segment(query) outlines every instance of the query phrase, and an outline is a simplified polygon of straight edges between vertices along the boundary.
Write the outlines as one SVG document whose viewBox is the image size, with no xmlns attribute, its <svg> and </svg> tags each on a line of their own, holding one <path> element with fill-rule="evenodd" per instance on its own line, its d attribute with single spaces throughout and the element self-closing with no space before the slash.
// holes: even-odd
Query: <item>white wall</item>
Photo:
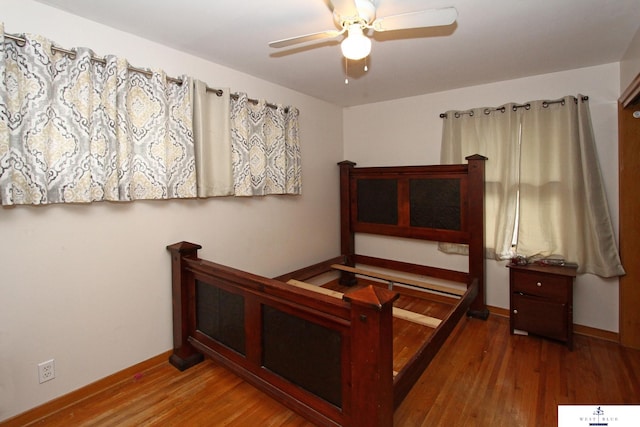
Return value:
<svg viewBox="0 0 640 427">
<path fill-rule="evenodd" d="M 354 161 L 360 166 L 406 165 L 415 164 L 439 164 L 442 123 L 439 114 L 448 110 L 460 110 L 485 106 L 497 106 L 510 102 L 523 103 L 530 100 L 556 99 L 566 95 L 589 95 L 594 130 L 614 228 L 618 229 L 617 142 L 617 99 L 619 95 L 619 67 L 617 63 L 472 87 L 349 108 L 344 111 L 345 158 Z M 582 275 L 576 281 L 574 303 L 574 321 L 578 324 L 610 331 L 618 332 L 618 279 L 605 280 L 592 275 Z M 361 237 L 357 241 L 358 252 L 372 255 L 435 265 L 429 260 L 437 258 L 437 265 L 446 265 L 450 268 L 466 268 L 466 257 L 441 254 L 431 245 L 409 242 L 392 242 L 384 238 Z M 487 304 L 508 309 L 508 271 L 504 262 L 488 261 L 487 272 Z"/>
<path fill-rule="evenodd" d="M 101 56 L 109 53 L 126 57 L 134 66 L 163 68 L 171 76 L 187 74 L 203 80 L 213 86 L 247 92 L 249 96 L 300 108 L 300 132 L 303 168 L 303 195 L 299 197 L 232 198 L 122 203 L 95 203 L 90 205 L 22 206 L 0 209 L 0 421 L 168 350 L 172 347 L 170 276 L 170 258 L 165 246 L 183 240 L 202 244 L 201 257 L 268 276 L 274 276 L 339 254 L 338 163 L 342 158 L 342 109 L 338 107 L 215 64 L 59 11 L 29 0 L 3 0 L 0 16 L 8 33 L 35 33 L 48 37 L 62 47 L 88 46 Z M 38 385 L 37 363 L 55 358 L 56 379 Z"/>
<path fill-rule="evenodd" d="M 632 83 L 633 79 L 640 74 L 640 26 L 634 37 L 631 41 L 621 61 L 620 65 L 621 69 L 620 73 L 621 77 L 621 84 L 620 88 L 621 92 L 624 92 L 628 86 Z"/>
</svg>

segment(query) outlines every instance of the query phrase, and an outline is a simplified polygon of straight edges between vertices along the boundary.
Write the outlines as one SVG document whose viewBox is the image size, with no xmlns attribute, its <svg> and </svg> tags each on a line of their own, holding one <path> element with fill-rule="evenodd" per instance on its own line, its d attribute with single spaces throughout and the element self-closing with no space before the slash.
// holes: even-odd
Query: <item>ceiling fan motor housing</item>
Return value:
<svg viewBox="0 0 640 427">
<path fill-rule="evenodd" d="M 352 14 L 350 15 L 341 15 L 339 10 L 335 9 L 334 12 L 334 21 L 339 28 L 347 28 L 354 23 L 363 23 L 365 26 L 370 24 L 375 20 L 376 14 L 376 7 L 373 0 L 353 0 L 357 11 L 357 15 Z"/>
<path fill-rule="evenodd" d="M 359 17 L 363 20 L 369 25 L 375 19 L 376 15 L 376 7 L 372 0 L 355 0 L 356 7 L 358 11 Z"/>
</svg>

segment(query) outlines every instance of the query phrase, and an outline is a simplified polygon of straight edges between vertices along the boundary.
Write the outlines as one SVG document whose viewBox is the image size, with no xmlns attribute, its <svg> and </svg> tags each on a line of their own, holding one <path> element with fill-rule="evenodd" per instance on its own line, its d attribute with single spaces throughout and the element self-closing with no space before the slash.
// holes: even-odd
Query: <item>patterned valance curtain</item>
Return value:
<svg viewBox="0 0 640 427">
<path fill-rule="evenodd" d="M 117 201 L 225 196 L 247 196 L 275 194 L 301 194 L 301 164 L 297 109 L 249 99 L 246 94 L 230 94 L 229 89 L 211 90 L 202 82 L 186 77 L 177 82 L 168 78 L 161 70 L 150 72 L 133 68 L 124 59 L 113 56 L 98 58 L 88 48 L 78 48 L 71 51 L 54 47 L 52 42 L 41 36 L 24 35 L 24 42 L 5 37 L 4 28 L 0 22 L 0 198 L 2 205 L 66 203 L 85 203 L 102 200 Z"/>
<path fill-rule="evenodd" d="M 481 108 L 465 111 L 448 111 L 444 122 L 441 157 L 442 163 L 461 163 L 467 155 L 478 153 L 488 157 L 486 172 L 486 241 L 489 251 L 499 260 L 516 254 L 531 258 L 555 256 L 578 264 L 578 272 L 610 277 L 624 275 L 617 248 L 598 160 L 587 98 L 568 96 L 554 101 L 534 101 L 521 105 L 507 104 L 497 108 Z"/>
<path fill-rule="evenodd" d="M 23 204 L 84 203 L 102 200 L 123 201 L 142 199 L 164 199 L 196 196 L 196 180 L 192 128 L 190 83 L 178 84 L 169 81 L 162 71 L 153 72 L 151 77 L 132 70 L 124 59 L 108 55 L 99 61 L 89 49 L 79 48 L 71 55 L 54 51 L 51 41 L 39 36 L 25 35 L 26 44 L 22 46 L 4 38 L 4 27 L 0 24 L 0 105 L 0 196 L 3 205 Z"/>
<path fill-rule="evenodd" d="M 275 194 L 301 194 L 301 161 L 298 131 L 298 119 L 299 111 L 295 108 L 272 105 L 263 100 L 252 102 L 243 92 L 231 99 L 231 134 L 234 192 L 235 196 L 249 196 Z"/>
</svg>

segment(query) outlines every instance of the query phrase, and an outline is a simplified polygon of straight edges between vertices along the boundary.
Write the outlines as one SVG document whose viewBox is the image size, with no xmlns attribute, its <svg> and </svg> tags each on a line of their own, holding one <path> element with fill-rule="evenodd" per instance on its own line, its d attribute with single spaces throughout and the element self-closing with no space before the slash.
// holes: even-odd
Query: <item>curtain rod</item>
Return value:
<svg viewBox="0 0 640 427">
<path fill-rule="evenodd" d="M 9 33 L 4 33 L 5 37 L 14 41 L 21 47 L 26 44 L 26 39 Z M 65 54 L 73 58 L 76 54 L 75 51 L 62 48 L 52 45 L 51 47 L 52 51 Z M 148 77 L 152 77 L 153 75 L 152 71 L 147 70 L 131 66 L 128 66 L 128 70 L 146 75 Z M 93 56 L 92 55 L 91 60 L 102 64 L 106 64 L 106 59 Z M 167 81 L 169 81 L 181 85 L 184 80 L 171 77 L 167 77 Z M 214 89 L 207 87 L 206 90 L 211 92 L 215 92 L 218 96 L 222 96 L 223 92 L 221 89 Z M 257 106 L 259 100 L 249 98 L 248 101 Z M 230 94 L 231 98 L 237 100 L 239 95 L 234 93 Z M 270 108 L 277 109 L 276 105 L 269 103 L 265 104 Z M 287 112 L 289 108 L 285 108 L 285 112 Z"/>
<path fill-rule="evenodd" d="M 224 90 L 220 89 L 211 88 L 207 86 L 206 89 L 207 92 L 211 92 L 215 93 L 219 97 L 223 95 L 223 91 Z M 252 104 L 256 105 L 260 102 L 256 99 L 247 98 L 248 102 L 252 103 Z M 273 109 L 277 109 L 278 107 L 277 105 L 269 103 L 266 103 L 266 107 L 267 106 Z M 230 96 L 232 99 L 237 100 L 239 96 L 237 93 L 231 93 Z M 284 112 L 288 112 L 288 107 L 286 107 Z"/>
<path fill-rule="evenodd" d="M 557 104 L 559 103 L 564 105 L 565 101 L 564 99 L 558 99 L 560 100 L 544 101 L 542 102 L 543 108 L 547 108 L 550 104 Z M 503 112 L 506 110 L 504 106 L 496 108 L 485 108 L 483 111 L 485 115 L 489 114 L 493 111 L 499 111 Z M 455 117 L 458 118 L 463 115 L 467 114 L 471 117 L 474 115 L 473 110 L 466 110 L 468 111 L 455 112 Z M 530 109 L 531 105 L 530 103 L 526 103 L 528 104 L 515 105 L 512 107 L 514 112 L 515 111 L 520 108 Z M 586 101 L 590 98 L 587 96 L 582 96 L 580 101 Z M 441 118 L 447 118 L 447 113 L 442 113 L 438 116 Z M 579 100 L 574 97 L 575 104 Z"/>
<path fill-rule="evenodd" d="M 9 39 L 14 40 L 18 45 L 22 47 L 26 44 L 26 39 L 5 32 L 4 36 Z M 73 58 L 77 52 L 52 45 L 51 47 L 52 51 L 56 52 L 63 53 Z M 148 77 L 152 77 L 153 75 L 152 71 L 147 70 L 131 66 L 128 66 L 128 70 L 146 75 Z M 92 56 L 90 61 L 98 62 L 102 64 L 106 64 L 106 59 Z M 167 77 L 167 81 L 169 81 L 180 85 L 183 83 L 182 79 L 179 79 L 171 77 Z"/>
</svg>

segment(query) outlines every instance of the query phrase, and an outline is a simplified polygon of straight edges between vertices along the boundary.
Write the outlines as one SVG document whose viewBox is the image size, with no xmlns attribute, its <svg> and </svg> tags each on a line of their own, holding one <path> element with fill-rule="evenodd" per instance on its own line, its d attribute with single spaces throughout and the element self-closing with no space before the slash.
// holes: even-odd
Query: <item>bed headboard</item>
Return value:
<svg viewBox="0 0 640 427">
<path fill-rule="evenodd" d="M 480 155 L 466 157 L 468 164 L 419 166 L 383 167 L 367 167 L 357 168 L 355 163 L 348 161 L 340 162 L 341 253 L 345 258 L 345 264 L 353 266 L 360 261 L 374 262 L 383 267 L 405 267 L 416 273 L 469 283 L 475 278 L 479 283 L 478 296 L 472 306 L 473 310 L 486 310 L 484 294 L 484 167 L 486 158 Z M 453 272 L 437 268 L 391 262 L 381 265 L 382 260 L 357 255 L 355 247 L 355 233 L 367 233 L 444 242 L 467 244 L 469 249 L 469 273 Z M 341 281 L 346 284 L 353 281 L 355 277 L 345 274 Z"/>
</svg>

